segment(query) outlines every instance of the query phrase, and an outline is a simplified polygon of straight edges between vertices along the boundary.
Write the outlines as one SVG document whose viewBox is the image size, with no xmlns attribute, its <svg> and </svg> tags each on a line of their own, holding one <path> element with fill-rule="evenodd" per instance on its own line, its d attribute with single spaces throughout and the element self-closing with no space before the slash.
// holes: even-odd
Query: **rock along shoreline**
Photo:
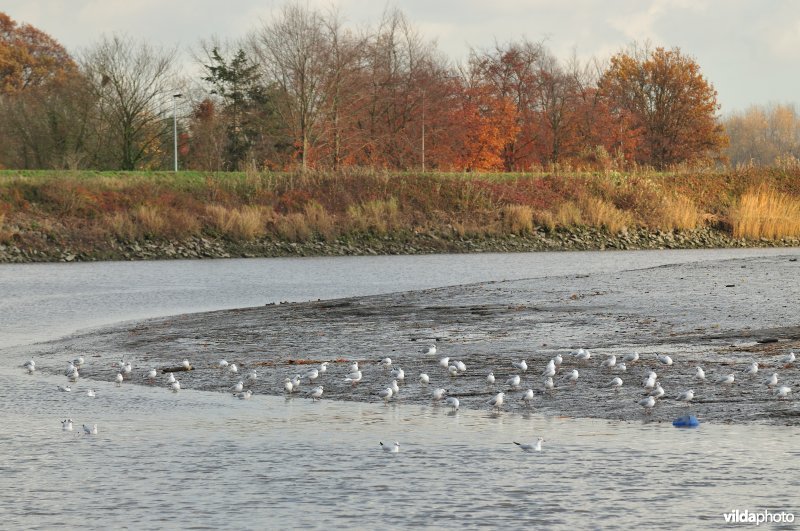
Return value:
<svg viewBox="0 0 800 531">
<path fill-rule="evenodd" d="M 207 259 L 225 258 L 396 255 L 443 253 L 522 252 L 551 251 L 606 250 L 691 249 L 765 247 L 800 247 L 800 239 L 796 238 L 750 240 L 732 237 L 727 231 L 707 227 L 690 231 L 630 230 L 613 235 L 600 229 L 576 227 L 551 231 L 539 228 L 531 233 L 520 235 L 463 236 L 430 232 L 401 232 L 384 236 L 365 234 L 341 237 L 334 240 L 313 240 L 296 242 L 266 238 L 249 241 L 240 241 L 208 237 L 193 237 L 181 240 L 110 241 L 74 244 L 55 242 L 42 238 L 30 238 L 35 244 L 25 245 L 12 243 L 0 244 L 0 263 L 73 262 L 128 260 Z"/>
</svg>

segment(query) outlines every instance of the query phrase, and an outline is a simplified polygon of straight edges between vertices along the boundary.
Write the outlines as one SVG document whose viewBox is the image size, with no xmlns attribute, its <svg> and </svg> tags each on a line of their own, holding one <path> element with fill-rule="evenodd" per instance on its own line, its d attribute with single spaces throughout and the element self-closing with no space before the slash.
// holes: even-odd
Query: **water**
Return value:
<svg viewBox="0 0 800 531">
<path fill-rule="evenodd" d="M 461 410 L 453 416 L 446 408 L 399 403 L 390 406 L 261 396 L 242 402 L 224 394 L 185 390 L 175 395 L 164 389 L 81 380 L 70 394 L 54 390 L 64 377 L 23 374 L 13 347 L 0 351 L 0 408 L 4 421 L 0 447 L 0 520 L 4 528 L 48 529 L 58 527 L 177 529 L 352 528 L 549 528 L 560 529 L 643 526 L 668 529 L 724 526 L 723 513 L 736 509 L 800 512 L 796 469 L 798 429 L 757 424 L 729 425 L 708 423 L 695 430 L 677 430 L 667 423 L 624 422 Z M 0 266 L 0 343 L 5 346 L 51 338 L 88 326 L 179 312 L 263 304 L 268 302 L 350 296 L 478 281 L 614 271 L 679 262 L 797 253 L 795 249 L 740 251 L 687 251 L 253 260 Z M 529 441 L 545 436 L 544 452 L 525 454 L 512 441 Z M 399 440 L 400 454 L 384 455 L 377 443 Z M 98 436 L 83 436 L 81 423 L 98 423 Z M 61 419 L 73 418 L 76 432 L 61 432 Z M 94 400 L 84 394 L 89 386 L 98 390 Z"/>
<path fill-rule="evenodd" d="M 625 251 L 402 256 L 301 258 L 42 264 L 0 264 L 0 347 L 62 337 L 79 329 L 129 320 L 211 310 L 248 307 L 283 301 L 300 301 L 368 295 L 469 283 L 574 274 L 601 273 L 679 263 L 740 257 L 800 254 L 792 249 Z"/>
</svg>

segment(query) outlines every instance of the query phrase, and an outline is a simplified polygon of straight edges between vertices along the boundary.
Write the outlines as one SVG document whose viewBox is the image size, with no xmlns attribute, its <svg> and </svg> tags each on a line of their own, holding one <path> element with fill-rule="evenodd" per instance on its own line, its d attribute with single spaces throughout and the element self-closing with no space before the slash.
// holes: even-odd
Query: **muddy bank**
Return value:
<svg viewBox="0 0 800 531">
<path fill-rule="evenodd" d="M 316 383 L 324 385 L 326 399 L 379 402 L 375 393 L 391 383 L 390 373 L 377 362 L 388 355 L 406 374 L 397 402 L 429 405 L 431 389 L 441 386 L 460 399 L 462 408 L 490 410 L 485 401 L 501 389 L 508 392 L 505 410 L 526 411 L 521 399 L 524 389 L 534 389 L 533 410 L 553 415 L 667 421 L 688 410 L 674 398 L 686 389 L 694 389 L 696 399 L 689 409 L 706 421 L 799 424 L 800 412 L 794 398 L 779 401 L 762 382 L 775 370 L 781 383 L 800 391 L 800 369 L 778 362 L 790 349 L 800 348 L 800 321 L 797 317 L 799 264 L 796 255 L 694 263 L 608 274 L 563 276 L 459 286 L 405 293 L 184 315 L 120 325 L 18 350 L 15 354 L 21 361 L 32 355 L 44 371 L 61 372 L 65 361 L 81 354 L 88 359 L 82 377 L 113 382 L 117 363 L 123 356 L 135 366 L 131 383 L 146 384 L 141 375 L 151 367 L 172 367 L 189 358 L 196 370 L 178 374 L 184 388 L 225 391 L 251 370 L 257 370 L 258 380 L 248 385 L 255 393 L 282 394 L 284 378 L 304 373 L 310 367 L 297 362 L 329 360 L 333 362 Z M 643 397 L 641 384 L 649 368 L 656 371 L 666 392 L 651 415 L 645 416 L 636 402 Z M 565 358 L 553 392 L 545 392 L 541 373 L 547 361 L 560 352 Z M 619 355 L 638 350 L 642 358 L 625 372 L 600 368 L 607 355 Z M 465 362 L 468 371 L 453 378 L 436 363 L 442 355 Z M 360 361 L 364 379 L 356 388 L 344 382 L 350 360 Z M 215 368 L 220 357 L 240 365 L 239 377 Z M 592 350 L 590 362 L 578 362 L 567 354 L 578 346 Z M 730 389 L 714 383 L 720 376 L 735 373 L 736 382 Z M 512 390 L 504 383 L 512 374 L 521 374 L 521 390 Z M 576 367 L 581 375 L 576 386 L 569 385 L 563 374 Z M 762 369 L 754 378 L 743 374 L 743 368 L 757 360 Z M 675 362 L 670 368 L 659 365 L 655 354 L 668 353 Z M 528 372 L 515 371 L 510 362 L 525 358 L 529 364 Z M 705 368 L 707 383 L 693 379 L 697 364 Z M 617 393 L 607 385 L 617 375 L 625 382 Z M 438 348 L 437 356 L 426 356 L 422 352 L 434 341 Z M 313 386 L 305 382 L 293 399 L 301 399 Z M 420 371 L 431 375 L 427 387 L 417 382 Z M 485 375 L 493 369 L 498 383 L 488 386 Z M 164 386 L 165 376 L 159 376 L 157 385 Z"/>
<path fill-rule="evenodd" d="M 249 241 L 236 241 L 223 238 L 193 237 L 181 240 L 164 240 L 81 242 L 58 242 L 43 234 L 25 233 L 22 239 L 26 242 L 0 244 L 0 263 L 56 262 L 115 260 L 190 259 L 257 257 L 379 255 L 444 253 L 517 252 L 585 250 L 695 249 L 761 247 L 800 247 L 800 240 L 793 238 L 777 240 L 753 240 L 734 238 L 727 232 L 708 227 L 690 231 L 655 231 L 644 229 L 625 231 L 615 235 L 599 229 L 576 227 L 550 231 L 540 228 L 531 233 L 519 235 L 512 234 L 489 236 L 462 236 L 452 233 L 422 232 L 402 232 L 385 236 L 363 234 L 337 238 L 333 240 L 287 241 L 265 238 Z"/>
</svg>

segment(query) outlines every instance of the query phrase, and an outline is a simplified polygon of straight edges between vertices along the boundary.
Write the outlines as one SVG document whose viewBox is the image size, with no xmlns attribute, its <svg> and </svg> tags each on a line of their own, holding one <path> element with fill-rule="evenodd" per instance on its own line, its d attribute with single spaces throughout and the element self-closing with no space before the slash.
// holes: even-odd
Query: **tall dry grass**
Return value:
<svg viewBox="0 0 800 531">
<path fill-rule="evenodd" d="M 502 229 L 504 233 L 522 234 L 529 233 L 533 230 L 533 210 L 530 206 L 513 204 L 515 205 L 506 205 L 501 208 L 501 217 Z"/>
<path fill-rule="evenodd" d="M 305 218 L 305 222 L 309 230 L 327 241 L 333 239 L 336 234 L 336 220 L 322 205 L 315 201 L 310 201 L 304 208 L 303 214 Z"/>
<path fill-rule="evenodd" d="M 206 210 L 206 220 L 209 225 L 226 237 L 236 240 L 251 240 L 263 236 L 266 232 L 266 223 L 274 218 L 274 213 L 270 208 L 249 205 L 238 208 L 229 208 L 222 205 L 207 205 Z"/>
<path fill-rule="evenodd" d="M 800 200 L 765 187 L 742 194 L 737 204 L 732 207 L 729 213 L 729 219 L 734 237 L 757 239 L 762 238 L 775 239 L 800 236 Z"/>
<path fill-rule="evenodd" d="M 610 234 L 616 234 L 625 229 L 632 226 L 634 221 L 630 212 L 623 211 L 614 206 L 614 205 L 596 197 L 586 197 L 581 202 L 581 218 L 587 225 L 599 228 L 605 228 Z"/>
<path fill-rule="evenodd" d="M 372 232 L 379 235 L 384 235 L 391 231 L 398 229 L 401 223 L 399 209 L 397 200 L 393 197 L 387 200 L 375 200 L 366 202 L 359 205 L 351 205 L 347 210 L 348 221 L 351 229 L 360 232 Z"/>
</svg>

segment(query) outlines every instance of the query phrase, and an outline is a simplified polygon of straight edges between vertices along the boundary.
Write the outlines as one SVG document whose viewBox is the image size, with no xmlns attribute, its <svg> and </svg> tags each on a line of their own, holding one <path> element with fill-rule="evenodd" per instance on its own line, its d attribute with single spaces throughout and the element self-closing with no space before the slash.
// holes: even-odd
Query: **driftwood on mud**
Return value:
<svg viewBox="0 0 800 531">
<path fill-rule="evenodd" d="M 194 366 L 190 366 L 187 368 L 186 366 L 180 365 L 182 366 L 172 367 L 162 368 L 160 372 L 164 373 L 181 372 L 194 370 Z"/>
</svg>

